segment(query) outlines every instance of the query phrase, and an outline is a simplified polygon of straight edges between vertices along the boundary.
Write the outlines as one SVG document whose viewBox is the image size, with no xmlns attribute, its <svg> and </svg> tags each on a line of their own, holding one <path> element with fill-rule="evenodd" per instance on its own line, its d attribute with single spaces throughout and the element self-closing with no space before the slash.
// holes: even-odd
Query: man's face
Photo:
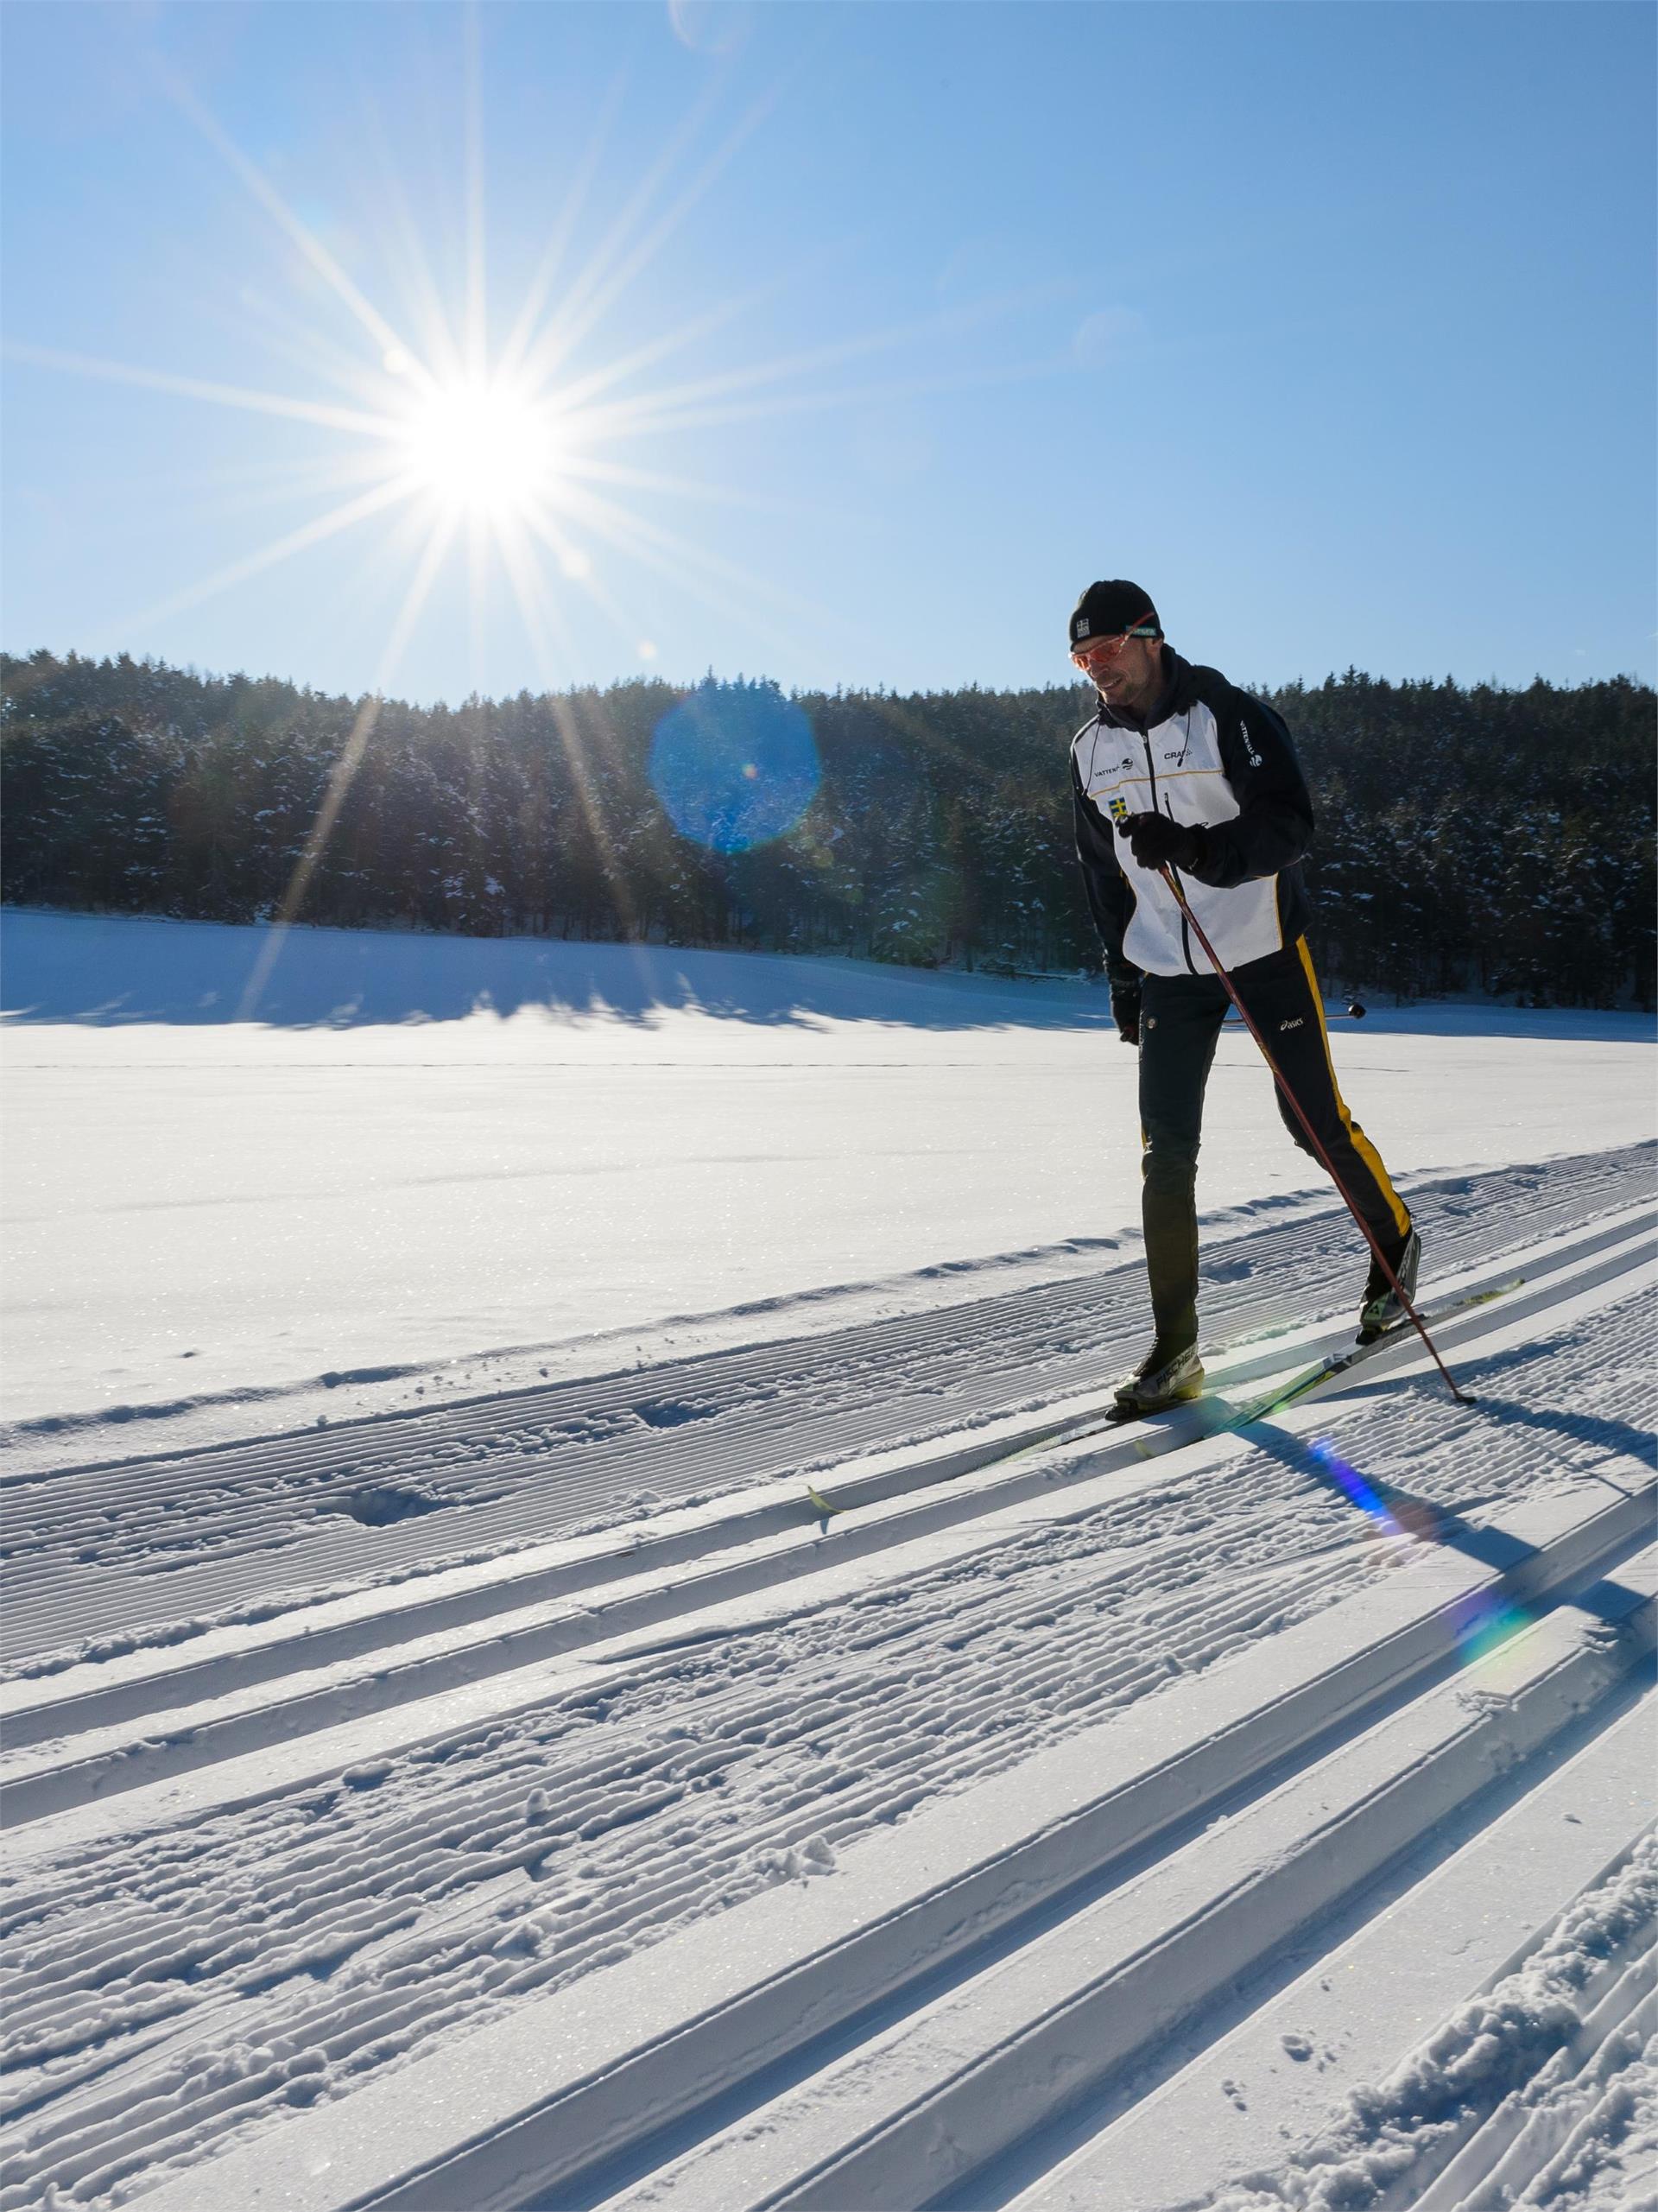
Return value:
<svg viewBox="0 0 1658 2212">
<path fill-rule="evenodd" d="M 1095 680 L 1102 696 L 1109 702 L 1119 700 L 1130 704 L 1149 694 L 1161 680 L 1161 642 L 1155 638 L 1130 637 L 1116 662 L 1109 662 Z"/>
<path fill-rule="evenodd" d="M 1130 636 L 1121 642 L 1121 650 L 1112 657 L 1098 660 L 1084 671 L 1108 705 L 1134 707 L 1155 694 L 1161 682 L 1161 639 Z"/>
</svg>

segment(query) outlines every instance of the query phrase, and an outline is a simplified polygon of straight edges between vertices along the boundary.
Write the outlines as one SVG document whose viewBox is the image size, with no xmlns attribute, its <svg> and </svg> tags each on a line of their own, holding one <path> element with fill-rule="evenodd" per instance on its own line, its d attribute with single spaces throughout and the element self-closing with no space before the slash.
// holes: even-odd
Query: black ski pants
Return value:
<svg viewBox="0 0 1658 2212">
<path fill-rule="evenodd" d="M 1154 1317 L 1160 1341 L 1177 1349 L 1196 1340 L 1199 1277 L 1195 1183 L 1205 1089 L 1229 1002 L 1224 986 L 1213 974 L 1145 975 L 1142 985 L 1138 1093 L 1143 1144 L 1142 1218 Z M 1304 937 L 1284 949 L 1232 970 L 1231 979 L 1351 1197 L 1384 1249 L 1391 1252 L 1408 1234 L 1411 1220 L 1379 1157 L 1341 1099 L 1331 1056 L 1318 986 Z M 1280 1114 L 1300 1149 L 1318 1157 L 1279 1086 Z"/>
</svg>

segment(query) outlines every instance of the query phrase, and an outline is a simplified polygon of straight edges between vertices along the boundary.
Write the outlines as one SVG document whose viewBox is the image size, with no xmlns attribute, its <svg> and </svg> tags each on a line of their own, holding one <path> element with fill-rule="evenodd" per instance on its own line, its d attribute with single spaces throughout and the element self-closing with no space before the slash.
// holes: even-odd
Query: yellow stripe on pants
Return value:
<svg viewBox="0 0 1658 2212">
<path fill-rule="evenodd" d="M 1331 1054 L 1321 995 L 1304 935 L 1296 940 L 1296 948 L 1318 1014 L 1319 1031 L 1335 1102 L 1343 1124 L 1357 1153 L 1370 1171 L 1391 1212 L 1401 1239 L 1407 1235 L 1411 1226 L 1410 1214 L 1393 1187 L 1379 1155 L 1350 1113 L 1342 1097 Z"/>
</svg>

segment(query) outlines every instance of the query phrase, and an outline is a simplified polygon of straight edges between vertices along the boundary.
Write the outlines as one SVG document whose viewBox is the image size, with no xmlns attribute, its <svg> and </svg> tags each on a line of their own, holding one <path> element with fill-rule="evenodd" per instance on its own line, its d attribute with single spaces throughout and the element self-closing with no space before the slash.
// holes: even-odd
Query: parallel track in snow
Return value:
<svg viewBox="0 0 1658 2212">
<path fill-rule="evenodd" d="M 875 1509 L 839 1521 L 832 1547 L 817 1541 L 805 1499 L 735 1505 L 674 1535 L 467 1580 L 460 1589 L 394 1589 L 377 1605 L 318 1609 L 298 1635 L 276 1624 L 218 1639 L 198 1658 L 190 1642 L 155 1651 L 142 1669 L 79 1669 L 3 1693 L 7 1759 L 0 1774 L 13 1823 L 248 1754 L 406 1705 L 417 1731 L 432 1698 L 464 1684 L 498 1682 L 505 1708 L 543 1693 L 534 1664 L 566 1654 L 630 1655 L 647 1630 L 666 1631 L 737 1600 L 806 1586 L 790 1609 L 803 1613 L 838 1599 L 847 1567 L 948 1538 L 971 1550 L 979 1525 L 1028 1501 L 1050 1499 L 1061 1482 L 1137 1473 L 1142 1453 L 1180 1448 L 1179 1419 L 1165 1429 L 1098 1435 L 1060 1461 L 1025 1441 L 1045 1432 L 1012 1428 L 939 1453 L 901 1455 L 835 1484 L 837 1498 Z M 1535 1280 L 1512 1285 L 1501 1308 L 1466 1312 L 1440 1333 L 1448 1351 L 1476 1353 L 1483 1336 L 1625 1277 L 1652 1249 L 1654 1218 L 1640 1208 L 1592 1232 L 1528 1249 Z M 1363 1372 L 1367 1384 L 1418 1355 L 1412 1338 L 1376 1353 Z M 1240 1381 L 1282 1367 L 1283 1347 L 1239 1362 Z M 828 1562 L 834 1568 L 826 1596 L 813 1594 Z"/>
<path fill-rule="evenodd" d="M 595 1530 L 768 1480 L 782 1481 L 885 1448 L 1053 1404 L 1122 1374 L 1143 1328 L 1143 1275 L 1137 1260 L 1089 1276 L 845 1331 L 409 1414 L 160 1459 L 138 1459 L 22 1477 L 6 1486 L 3 1557 L 13 1591 L 0 1625 L 0 1669 L 34 1674 L 76 1655 L 187 1632 L 212 1619 L 256 1618 L 312 1596 Z M 1649 1146 L 1444 1180 L 1414 1194 L 1434 1277 L 1466 1271 L 1525 1240 L 1590 1224 L 1651 1184 Z M 1205 1317 L 1210 1340 L 1346 1311 L 1356 1265 L 1351 1224 L 1332 1213 L 1237 1237 L 1212 1253 Z"/>
<path fill-rule="evenodd" d="M 1108 1938 L 1121 1886 L 1211 1867 L 1219 1929 L 1244 1930 L 1254 1905 L 1202 1843 L 1216 1815 L 1257 1822 L 1266 1856 L 1298 1854 L 1336 1901 L 1344 1863 L 1379 1873 L 1392 1849 L 1383 1802 L 1414 1805 L 1417 1824 L 1473 1804 L 1502 1765 L 1616 1719 L 1651 1628 L 1642 1543 L 1653 1497 L 1639 1442 L 1650 1411 L 1649 1240 L 1628 1209 L 1642 1191 L 1626 1156 L 1619 1173 L 1551 1169 L 1520 1220 L 1490 1209 L 1457 1248 L 1468 1268 L 1535 1252 L 1532 1309 L 1517 1321 L 1494 1306 L 1459 1341 L 1483 1410 L 1452 1407 L 1432 1377 L 1395 1373 L 1254 1439 L 1197 1442 L 1149 1467 L 1094 1445 L 911 1488 L 889 1467 L 844 1537 L 706 1516 L 662 1572 L 649 1618 L 626 1613 L 649 1569 L 613 1555 L 604 1613 L 540 1657 L 531 1618 L 493 1654 L 433 1588 L 387 1592 L 333 1647 L 307 1646 L 314 1609 L 275 1622 L 230 1715 L 184 1645 L 24 1686 L 59 1731 L 9 1755 L 22 1780 L 0 1913 L 6 2038 L 0 2089 L 12 2123 L 0 2208 L 38 2204 L 50 2185 L 94 2205 L 181 2169 L 156 2208 L 254 2202 L 250 2174 L 293 2181 L 292 2205 L 576 2203 L 660 2185 L 665 2202 L 707 2203 L 917 2202 L 911 2162 L 939 2116 L 926 2051 L 953 2049 L 940 2012 L 988 1974 L 1013 2006 L 1080 1953 L 1085 1914 Z M 504 2094 L 525 2054 L 578 2053 L 582 2078 L 491 2133 L 507 2163 L 430 2145 L 445 2100 L 421 2082 L 504 2037 L 477 2095 Z M 1526 1607 L 1534 1691 L 1467 1707 L 1453 1619 L 1497 1621 Z M 1425 1543 L 1358 1513 L 1308 1444 L 1317 1432 L 1389 1499 L 1419 1505 L 1435 1536 Z M 678 2052 L 716 1981 L 773 1946 L 777 1964 L 739 2015 Z M 427 2157 L 427 2179 L 406 2197 L 394 2175 L 348 2182 L 340 2129 Z M 897 2063 L 858 2060 L 887 2036 L 914 2095 L 841 2141 L 821 2133 Z M 980 1809 L 981 1865 L 943 1890 L 927 1840 L 965 1800 Z M 794 2174 L 721 2196 L 745 2164 L 743 2112 L 804 2150 Z M 980 2163 L 1045 2118 L 1016 2069 L 983 2105 L 1005 2113 L 1007 2140 L 973 2138 Z M 642 1991 L 658 2004 L 663 2031 L 595 2075 L 606 2022 L 637 2019 Z M 1377 1778 L 1339 1835 L 1314 1816 L 1356 1759 Z M 244 1564 L 263 1556 L 256 1515 L 219 1458 L 218 1508 L 249 1512 Z M 823 1945 L 809 1931 L 842 1906 L 897 1916 Z M 447 1632 L 485 1659 L 475 1675 L 414 1640 Z M 344 1671 L 320 1703 L 301 1678 L 326 1652 Z M 1047 2073 L 1060 2099 L 1098 2087 L 1086 2068 Z M 411 1666 L 417 1694 L 388 1701 L 374 1684 Z M 402 2118 L 364 2133 L 375 2100 Z"/>
</svg>

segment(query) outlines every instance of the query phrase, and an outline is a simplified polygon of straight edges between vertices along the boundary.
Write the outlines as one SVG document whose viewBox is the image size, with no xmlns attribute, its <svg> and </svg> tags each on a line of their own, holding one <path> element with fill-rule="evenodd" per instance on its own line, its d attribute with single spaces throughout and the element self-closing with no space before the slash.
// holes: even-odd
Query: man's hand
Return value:
<svg viewBox="0 0 1658 2212">
<path fill-rule="evenodd" d="M 1189 870 L 1198 865 L 1202 847 L 1201 835 L 1198 829 L 1177 823 L 1158 812 L 1144 812 L 1126 816 L 1117 822 L 1118 833 L 1129 840 L 1136 865 L 1153 872 L 1166 865 Z"/>
<path fill-rule="evenodd" d="M 1111 1001 L 1112 1015 L 1123 1042 L 1131 1046 L 1139 1044 L 1142 992 L 1139 982 L 1129 984 L 1113 983 L 1111 987 Z"/>
</svg>

